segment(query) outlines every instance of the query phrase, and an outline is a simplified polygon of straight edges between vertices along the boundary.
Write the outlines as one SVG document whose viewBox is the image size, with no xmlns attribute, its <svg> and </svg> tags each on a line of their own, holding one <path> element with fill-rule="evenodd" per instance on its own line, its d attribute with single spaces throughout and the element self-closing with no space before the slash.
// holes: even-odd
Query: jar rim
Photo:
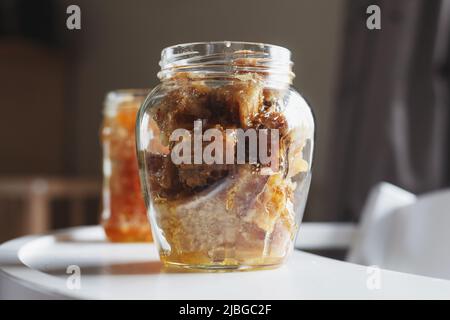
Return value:
<svg viewBox="0 0 450 320">
<path fill-rule="evenodd" d="M 152 89 L 149 88 L 130 88 L 126 89 L 120 89 L 109 91 L 106 95 L 104 102 L 104 107 L 103 111 L 105 114 L 109 114 L 114 111 L 124 102 L 132 101 L 136 99 L 141 99 L 141 100 L 145 99 Z"/>
<path fill-rule="evenodd" d="M 147 96 L 151 89 L 147 88 L 129 88 L 125 89 L 118 89 L 107 92 L 106 99 L 120 99 L 128 97 L 134 97 Z"/>
<path fill-rule="evenodd" d="M 182 72 L 196 74 L 208 74 L 214 76 L 237 73 L 261 73 L 277 75 L 280 79 L 283 75 L 286 81 L 291 82 L 295 75 L 292 71 L 293 62 L 291 60 L 291 54 L 290 50 L 284 47 L 272 44 L 240 41 L 210 41 L 208 42 L 196 42 L 179 44 L 167 47 L 162 50 L 160 63 L 161 71 L 157 74 L 161 80 L 169 78 L 178 72 Z"/>
</svg>

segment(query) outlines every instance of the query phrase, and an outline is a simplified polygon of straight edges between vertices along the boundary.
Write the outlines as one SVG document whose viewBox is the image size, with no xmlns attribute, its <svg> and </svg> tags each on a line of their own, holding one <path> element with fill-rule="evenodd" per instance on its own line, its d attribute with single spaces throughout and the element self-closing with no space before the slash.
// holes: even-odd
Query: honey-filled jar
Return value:
<svg viewBox="0 0 450 320">
<path fill-rule="evenodd" d="M 162 52 L 158 76 L 160 81 L 142 105 L 137 122 L 137 148 L 144 194 L 161 260 L 167 266 L 201 270 L 236 270 L 270 268 L 282 265 L 293 250 L 295 239 L 304 211 L 311 179 L 315 126 L 312 110 L 305 100 L 292 86 L 294 76 L 290 51 L 285 48 L 267 44 L 243 42 L 218 41 L 182 44 L 166 48 Z"/>
<path fill-rule="evenodd" d="M 103 122 L 101 130 L 101 138 L 103 149 L 103 199 L 102 224 L 109 240 L 115 242 L 146 242 L 153 241 L 149 222 L 147 218 L 147 212 L 140 186 L 135 140 L 135 123 L 139 108 L 149 91 L 144 89 L 116 90 L 107 94 L 105 101 Z"/>
</svg>

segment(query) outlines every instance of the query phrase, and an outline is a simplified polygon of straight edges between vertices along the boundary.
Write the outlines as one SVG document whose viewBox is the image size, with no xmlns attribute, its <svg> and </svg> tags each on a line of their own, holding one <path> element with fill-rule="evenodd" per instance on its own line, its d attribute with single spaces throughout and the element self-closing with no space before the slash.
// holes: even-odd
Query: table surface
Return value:
<svg viewBox="0 0 450 320">
<path fill-rule="evenodd" d="M 41 236 L 29 236 L 10 241 L 0 246 L 0 298 L 30 297 L 35 298 L 120 299 L 423 299 L 450 299 L 450 281 L 430 278 L 384 270 L 369 269 L 367 267 L 331 259 L 295 250 L 287 263 L 278 269 L 246 272 L 212 273 L 176 273 L 165 270 L 159 261 L 156 247 L 152 244 L 114 244 L 106 242 L 103 231 L 99 226 L 67 229 Z M 80 281 L 81 289 L 73 288 L 73 275 L 67 273 L 67 268 L 72 265 L 79 266 L 81 274 Z"/>
</svg>

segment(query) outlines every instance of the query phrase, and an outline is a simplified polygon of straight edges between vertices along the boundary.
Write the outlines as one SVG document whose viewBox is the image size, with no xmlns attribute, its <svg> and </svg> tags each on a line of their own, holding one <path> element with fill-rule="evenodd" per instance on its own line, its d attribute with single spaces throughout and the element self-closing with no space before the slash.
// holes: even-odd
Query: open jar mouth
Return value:
<svg viewBox="0 0 450 320">
<path fill-rule="evenodd" d="M 175 75 L 182 73 L 189 73 L 194 77 L 196 76 L 204 78 L 219 78 L 237 76 L 235 75 L 250 73 L 256 73 L 261 75 L 267 80 L 291 84 L 295 75 L 292 71 L 293 62 L 291 60 L 291 52 L 287 49 L 283 47 L 275 45 L 260 43 L 232 41 L 214 41 L 212 42 L 201 42 L 181 44 L 176 45 L 165 48 L 162 52 L 160 62 L 161 70 L 157 76 L 162 80 L 172 79 Z"/>
<path fill-rule="evenodd" d="M 138 88 L 131 88 L 129 89 L 121 89 L 108 92 L 105 99 L 104 104 L 104 108 L 103 113 L 108 116 L 113 116 L 116 112 L 118 107 L 125 102 L 131 102 L 137 100 L 144 100 L 152 89 Z M 136 105 L 129 104 L 127 108 L 136 108 Z"/>
</svg>

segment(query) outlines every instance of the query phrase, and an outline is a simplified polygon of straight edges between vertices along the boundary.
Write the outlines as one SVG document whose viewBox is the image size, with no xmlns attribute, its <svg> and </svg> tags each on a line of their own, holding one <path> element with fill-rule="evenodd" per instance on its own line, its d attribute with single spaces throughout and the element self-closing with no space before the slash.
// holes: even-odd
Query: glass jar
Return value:
<svg viewBox="0 0 450 320">
<path fill-rule="evenodd" d="M 310 185 L 315 126 L 311 110 L 300 94 L 291 87 L 293 76 L 289 50 L 275 45 L 225 41 L 185 44 L 168 47 L 162 51 L 161 70 L 158 74 L 161 83 L 150 93 L 139 112 L 136 131 L 139 165 L 144 194 L 161 259 L 166 265 L 209 270 L 228 270 L 276 267 L 284 262 L 293 248 L 295 238 L 304 210 Z"/>
<path fill-rule="evenodd" d="M 136 153 L 135 134 L 135 126 L 137 113 L 149 90 L 121 90 L 108 93 L 105 100 L 103 125 L 101 131 L 101 138 L 103 146 L 103 173 L 104 177 L 103 188 L 103 200 L 102 223 L 106 234 L 109 240 L 115 242 L 134 242 L 151 241 L 152 237 L 140 185 Z"/>
</svg>

